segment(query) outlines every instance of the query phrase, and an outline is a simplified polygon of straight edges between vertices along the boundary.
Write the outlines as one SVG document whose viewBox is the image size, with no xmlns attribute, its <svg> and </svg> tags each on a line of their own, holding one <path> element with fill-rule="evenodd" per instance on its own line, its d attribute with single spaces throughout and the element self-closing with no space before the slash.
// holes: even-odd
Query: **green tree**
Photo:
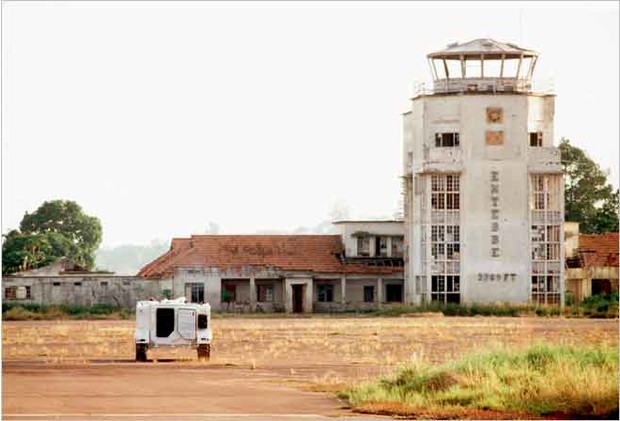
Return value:
<svg viewBox="0 0 620 421">
<path fill-rule="evenodd" d="M 570 144 L 569 139 L 562 139 L 559 146 L 562 164 L 565 175 L 565 220 L 579 222 L 581 232 L 587 233 L 618 232 L 618 189 L 614 192 L 612 187 L 607 181 L 607 174 L 581 149 Z"/>
<path fill-rule="evenodd" d="M 51 254 L 51 247 L 45 235 L 38 234 L 28 235 L 22 233 L 17 230 L 13 230 L 6 234 L 2 247 L 2 269 L 3 273 L 11 273 L 23 270 L 27 270 L 50 264 L 55 258 Z"/>
<path fill-rule="evenodd" d="M 89 269 L 94 268 L 95 253 L 101 241 L 102 233 L 101 223 L 98 218 L 85 214 L 77 203 L 72 201 L 55 200 L 45 202 L 32 214 L 26 212 L 20 224 L 20 230 L 13 230 L 4 236 L 3 247 L 3 273 L 10 273 L 16 270 L 24 270 L 39 267 L 50 263 L 58 258 L 65 256 L 73 260 L 78 264 Z"/>
</svg>

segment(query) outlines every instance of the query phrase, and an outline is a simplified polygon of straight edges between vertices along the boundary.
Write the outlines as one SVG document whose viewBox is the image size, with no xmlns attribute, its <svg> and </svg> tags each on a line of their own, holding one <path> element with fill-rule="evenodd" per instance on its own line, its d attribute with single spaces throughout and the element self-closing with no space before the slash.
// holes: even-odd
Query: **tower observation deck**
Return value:
<svg viewBox="0 0 620 421">
<path fill-rule="evenodd" d="M 478 39 L 463 43 L 455 43 L 448 45 L 446 49 L 428 54 L 427 56 L 433 79 L 433 89 L 428 89 L 425 84 L 416 86 L 415 94 L 438 94 L 487 93 L 522 93 L 529 94 L 536 93 L 549 94 L 552 89 L 548 82 L 546 86 L 538 84 L 534 86 L 532 82 L 532 77 L 538 58 L 537 52 L 519 47 L 511 43 L 504 43 L 489 39 Z"/>
</svg>

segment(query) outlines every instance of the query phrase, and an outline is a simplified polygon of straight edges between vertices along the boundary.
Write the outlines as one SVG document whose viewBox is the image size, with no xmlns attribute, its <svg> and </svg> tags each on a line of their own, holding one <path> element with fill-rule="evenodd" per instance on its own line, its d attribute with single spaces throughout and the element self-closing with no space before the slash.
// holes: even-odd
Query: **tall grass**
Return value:
<svg viewBox="0 0 620 421">
<path fill-rule="evenodd" d="M 418 360 L 398 372 L 395 377 L 351 387 L 342 394 L 356 410 L 363 412 L 380 412 L 393 414 L 422 415 L 432 413 L 436 419 L 442 413 L 460 414 L 459 417 L 466 417 L 467 411 L 487 410 L 539 415 L 560 414 L 571 417 L 618 418 L 618 350 L 614 348 L 582 348 L 542 345 L 535 345 L 527 349 L 518 351 L 498 350 L 478 355 L 472 355 L 455 362 L 434 366 Z"/>
</svg>

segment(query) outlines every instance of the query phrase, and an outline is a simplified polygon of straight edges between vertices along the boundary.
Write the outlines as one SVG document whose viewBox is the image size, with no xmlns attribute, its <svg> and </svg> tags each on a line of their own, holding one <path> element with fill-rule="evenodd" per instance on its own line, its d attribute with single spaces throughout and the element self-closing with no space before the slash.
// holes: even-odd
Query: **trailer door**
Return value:
<svg viewBox="0 0 620 421">
<path fill-rule="evenodd" d="M 188 340 L 192 340 L 196 338 L 196 311 L 192 309 L 178 309 L 178 331 L 180 336 L 184 339 Z"/>
</svg>

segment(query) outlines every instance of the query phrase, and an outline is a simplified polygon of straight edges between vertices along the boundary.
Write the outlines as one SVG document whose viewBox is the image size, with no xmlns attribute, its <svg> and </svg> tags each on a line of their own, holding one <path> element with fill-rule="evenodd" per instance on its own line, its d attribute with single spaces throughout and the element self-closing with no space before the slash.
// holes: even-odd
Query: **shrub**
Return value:
<svg viewBox="0 0 620 421">
<path fill-rule="evenodd" d="M 21 304 L 11 303 L 3 303 L 2 308 L 2 316 L 3 320 L 42 320 L 65 319 L 69 318 L 74 319 L 90 319 L 97 318 L 126 319 L 133 316 L 133 311 L 105 304 L 96 304 L 92 306 L 69 305 L 65 304 L 61 305 L 49 305 L 31 304 L 25 303 Z"/>
</svg>

